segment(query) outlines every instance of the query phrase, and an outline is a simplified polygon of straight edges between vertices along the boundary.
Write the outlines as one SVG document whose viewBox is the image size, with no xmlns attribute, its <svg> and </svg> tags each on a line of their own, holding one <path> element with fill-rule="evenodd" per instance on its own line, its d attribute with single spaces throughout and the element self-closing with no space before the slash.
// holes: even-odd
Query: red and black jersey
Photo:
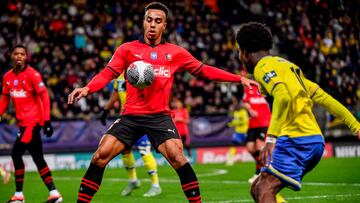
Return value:
<svg viewBox="0 0 360 203">
<path fill-rule="evenodd" d="M 113 56 L 103 71 L 93 78 L 87 86 L 91 92 L 98 91 L 113 79 L 126 70 L 129 65 L 135 61 L 141 60 L 152 64 L 155 72 L 155 80 L 150 86 L 144 89 L 139 89 L 130 85 L 126 79 L 127 94 L 126 101 L 122 110 L 122 114 L 155 114 L 159 113 L 170 114 L 169 99 L 173 83 L 175 72 L 187 71 L 196 76 L 200 76 L 206 79 L 212 80 L 232 82 L 241 82 L 241 76 L 235 75 L 213 67 L 204 64 L 193 57 L 188 51 L 181 47 L 164 41 L 154 47 L 144 42 L 144 37 L 138 40 L 126 43 L 117 48 Z"/>
<path fill-rule="evenodd" d="M 174 118 L 173 119 L 175 122 L 176 127 L 178 131 L 181 136 L 189 136 L 189 134 L 188 123 L 190 118 L 188 110 L 185 108 L 181 108 L 183 109 L 177 109 L 173 110 L 174 114 Z"/>
<path fill-rule="evenodd" d="M 2 99 L 0 103 L 0 115 L 4 113 L 5 110 L 8 105 L 8 99 L 4 99 L 5 97 L 9 97 L 13 103 L 15 110 L 19 126 L 34 126 L 37 124 L 43 125 L 43 121 L 50 120 L 50 109 L 49 98 L 46 87 L 39 72 L 28 65 L 21 73 L 15 74 L 12 69 L 6 73 L 3 78 L 3 82 Z"/>
<path fill-rule="evenodd" d="M 268 104 L 264 97 L 259 93 L 258 88 L 254 86 L 251 90 L 247 87 L 244 87 L 244 91 L 243 102 L 248 103 L 249 103 L 252 109 L 256 111 L 257 111 L 258 115 L 257 117 L 250 117 L 249 124 L 249 128 L 251 128 L 268 127 L 271 119 L 271 112 Z"/>
</svg>

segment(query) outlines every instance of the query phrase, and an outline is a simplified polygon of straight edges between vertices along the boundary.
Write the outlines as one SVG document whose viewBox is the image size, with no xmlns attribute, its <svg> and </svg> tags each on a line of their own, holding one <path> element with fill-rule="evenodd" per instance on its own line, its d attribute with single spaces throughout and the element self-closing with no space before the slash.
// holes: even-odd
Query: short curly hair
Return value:
<svg viewBox="0 0 360 203">
<path fill-rule="evenodd" d="M 169 10 L 167 6 L 160 2 L 157 2 L 156 1 L 149 3 L 145 8 L 145 10 L 144 8 L 145 14 L 149 9 L 153 9 L 160 10 L 164 11 L 166 18 L 168 18 L 169 12 Z"/>
<path fill-rule="evenodd" d="M 236 36 L 236 40 L 241 50 L 245 50 L 250 53 L 251 53 L 263 50 L 269 50 L 272 48 L 273 40 L 271 32 L 268 27 L 264 24 L 256 22 L 250 22 L 248 23 L 242 24 L 237 32 Z"/>
</svg>

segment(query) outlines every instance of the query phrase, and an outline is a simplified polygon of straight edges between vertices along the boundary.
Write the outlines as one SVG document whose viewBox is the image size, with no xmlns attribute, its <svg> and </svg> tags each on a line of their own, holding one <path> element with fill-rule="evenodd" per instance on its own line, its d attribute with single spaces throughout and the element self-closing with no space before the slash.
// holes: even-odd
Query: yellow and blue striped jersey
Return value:
<svg viewBox="0 0 360 203">
<path fill-rule="evenodd" d="M 255 80 L 259 82 L 269 95 L 272 95 L 272 91 L 274 90 L 275 86 L 281 83 L 284 84 L 291 99 L 289 106 L 285 108 L 277 106 L 273 106 L 273 112 L 278 111 L 282 118 L 281 122 L 271 120 L 268 133 L 277 136 L 288 136 L 292 138 L 298 137 L 318 135 L 322 134 L 315 117 L 312 112 L 313 102 L 311 98 L 318 88 L 313 86 L 308 87 L 304 76 L 300 68 L 294 64 L 280 57 L 272 56 L 266 56 L 259 61 L 256 66 L 254 72 Z M 274 105 L 276 105 L 274 101 Z"/>
<path fill-rule="evenodd" d="M 241 109 L 234 111 L 233 118 L 234 119 L 230 122 L 228 124 L 229 127 L 233 127 L 236 129 L 234 129 L 236 133 L 246 134 L 248 130 L 249 122 L 249 118 L 247 110 L 246 110 L 242 108 Z"/>
<path fill-rule="evenodd" d="M 114 91 L 116 91 L 118 93 L 121 104 L 121 110 L 124 105 L 126 98 L 126 94 L 125 81 L 124 74 L 122 74 L 117 78 L 115 79 L 113 85 Z"/>
</svg>

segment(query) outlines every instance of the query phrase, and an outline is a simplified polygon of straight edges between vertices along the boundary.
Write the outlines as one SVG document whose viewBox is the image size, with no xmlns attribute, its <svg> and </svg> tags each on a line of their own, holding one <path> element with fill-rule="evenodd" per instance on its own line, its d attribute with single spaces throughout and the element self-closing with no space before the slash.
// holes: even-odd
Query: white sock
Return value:
<svg viewBox="0 0 360 203">
<path fill-rule="evenodd" d="M 23 196 L 23 192 L 21 190 L 20 192 L 16 191 L 14 195 L 18 197 L 22 197 Z"/>
<path fill-rule="evenodd" d="M 55 190 L 52 190 L 48 193 L 50 193 L 50 196 L 58 196 L 61 194 L 56 190 L 58 189 L 53 189 Z"/>
<path fill-rule="evenodd" d="M 160 188 L 160 185 L 158 184 L 152 184 L 152 187 L 159 188 Z"/>
</svg>

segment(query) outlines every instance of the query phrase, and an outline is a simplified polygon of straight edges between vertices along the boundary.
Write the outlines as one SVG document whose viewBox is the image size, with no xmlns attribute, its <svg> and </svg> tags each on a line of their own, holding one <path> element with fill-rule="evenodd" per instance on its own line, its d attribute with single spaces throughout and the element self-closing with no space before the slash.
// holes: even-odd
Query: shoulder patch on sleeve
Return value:
<svg viewBox="0 0 360 203">
<path fill-rule="evenodd" d="M 265 74 L 262 79 L 264 79 L 262 80 L 266 83 L 269 83 L 270 79 L 277 76 L 277 74 L 274 70 L 272 71 L 271 71 L 267 73 L 265 73 Z"/>
</svg>

